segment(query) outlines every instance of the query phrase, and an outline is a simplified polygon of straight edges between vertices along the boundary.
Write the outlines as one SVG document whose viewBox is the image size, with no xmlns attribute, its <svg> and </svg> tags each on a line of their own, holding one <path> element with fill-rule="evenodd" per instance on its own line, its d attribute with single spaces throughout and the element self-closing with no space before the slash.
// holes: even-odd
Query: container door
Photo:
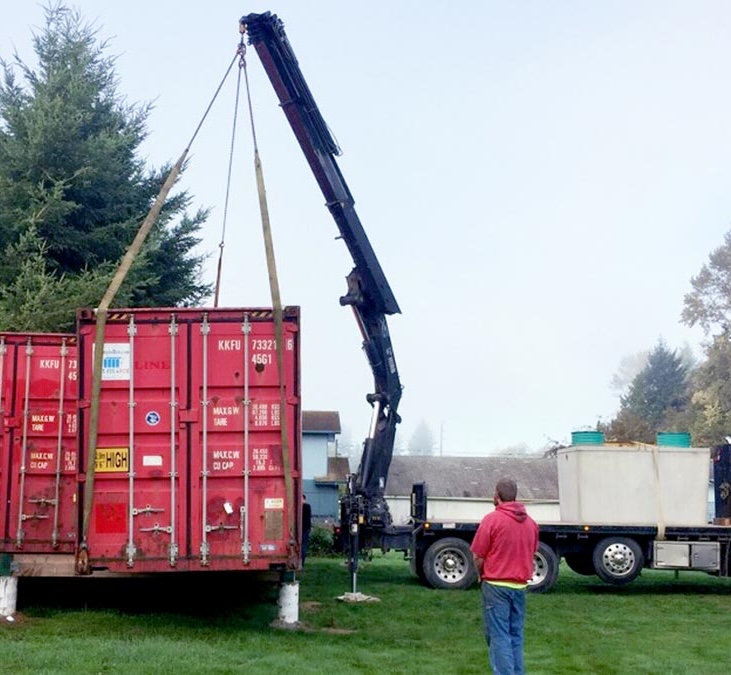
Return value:
<svg viewBox="0 0 731 675">
<path fill-rule="evenodd" d="M 185 350 L 181 346 L 181 331 L 174 315 L 168 313 L 162 319 L 137 322 L 131 312 L 121 319 L 108 322 L 105 337 L 101 388 L 99 429 L 96 456 L 94 498 L 92 506 L 89 538 L 93 565 L 151 570 L 168 569 L 177 565 L 181 548 L 185 548 L 186 529 L 181 526 L 180 481 L 185 469 L 183 445 L 177 423 L 181 391 L 185 385 Z M 93 358 L 94 323 L 82 327 L 85 354 Z M 87 382 L 90 392 L 92 368 L 90 364 Z"/>
<path fill-rule="evenodd" d="M 191 334 L 193 407 L 199 407 L 197 430 L 191 448 L 191 492 L 192 555 L 197 555 L 200 565 L 225 569 L 267 569 L 273 562 L 285 562 L 290 552 L 289 498 L 297 504 L 301 498 L 297 479 L 299 475 L 298 412 L 297 322 L 284 323 L 284 381 L 290 404 L 286 405 L 289 442 L 288 462 L 282 457 L 281 410 L 276 345 L 271 311 L 246 313 L 238 323 L 217 319 L 216 313 L 204 318 L 198 330 Z M 288 500 L 285 473 L 289 475 L 291 493 Z"/>
<path fill-rule="evenodd" d="M 9 458 L 10 472 L 8 484 L 9 504 L 6 514 L 8 539 L 18 551 L 35 552 L 74 551 L 77 529 L 77 461 L 76 438 L 77 355 L 74 337 L 29 336 L 24 344 L 15 344 L 14 383 L 11 394 L 10 387 L 4 386 L 4 400 L 12 395 L 14 414 L 5 420 L 8 431 L 4 449 Z"/>
<path fill-rule="evenodd" d="M 13 371 L 14 355 L 12 348 L 7 345 L 5 335 L 0 335 L 0 551 L 5 550 L 9 542 L 7 538 L 8 534 L 7 509 L 9 502 L 10 478 L 10 444 L 11 434 L 9 424 L 12 412 Z"/>
<path fill-rule="evenodd" d="M 286 324 L 285 354 L 289 451 L 286 462 L 282 455 L 279 382 L 271 310 L 156 310 L 122 310 L 108 320 L 105 334 L 94 494 L 90 510 L 89 547 L 92 567 L 105 567 L 114 571 L 156 572 L 174 569 L 197 570 L 267 569 L 274 564 L 284 564 L 292 555 L 287 507 L 301 500 L 300 488 L 298 311 L 290 310 Z M 79 322 L 83 355 L 91 364 L 95 326 L 92 315 Z M 89 403 L 92 375 L 90 366 L 84 368 L 83 406 Z M 82 442 L 88 437 L 89 415 L 84 411 Z"/>
</svg>

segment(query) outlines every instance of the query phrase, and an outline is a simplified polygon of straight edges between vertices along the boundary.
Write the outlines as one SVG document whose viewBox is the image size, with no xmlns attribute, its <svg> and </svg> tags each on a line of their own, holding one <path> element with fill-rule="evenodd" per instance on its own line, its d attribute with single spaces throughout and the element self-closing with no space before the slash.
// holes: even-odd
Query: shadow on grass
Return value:
<svg viewBox="0 0 731 675">
<path fill-rule="evenodd" d="M 278 613 L 279 575 L 275 573 L 236 572 L 222 573 L 194 573 L 173 572 L 154 576 L 49 578 L 23 577 L 19 579 L 17 610 L 32 619 L 68 612 L 96 612 L 107 615 L 149 617 L 169 628 L 198 623 L 202 617 L 209 626 L 231 627 L 245 623 L 248 627 L 268 631 Z M 351 590 L 350 571 L 340 558 L 308 559 L 305 569 L 296 575 L 300 585 L 299 594 L 301 604 L 316 600 L 332 601 Z M 359 566 L 358 589 L 368 594 L 385 595 L 406 587 L 419 589 L 420 583 L 408 574 L 408 562 L 377 558 Z"/>
<path fill-rule="evenodd" d="M 358 588 L 362 586 L 373 586 L 424 587 L 415 576 L 411 575 L 409 571 L 409 561 L 394 553 L 376 554 L 371 558 L 364 559 L 359 561 L 356 580 Z M 306 584 L 329 586 L 336 595 L 351 591 L 352 579 L 347 560 L 340 558 L 320 558 L 312 567 L 309 562 L 301 577 L 304 589 Z"/>
<path fill-rule="evenodd" d="M 18 610 L 36 612 L 55 609 L 70 610 L 111 610 L 122 613 L 149 614 L 171 613 L 175 614 L 214 617 L 265 605 L 275 606 L 278 592 L 277 577 L 271 575 L 218 573 L 198 574 L 193 572 L 149 577 L 112 578 L 42 578 L 24 577 L 19 579 L 18 594 Z"/>
<path fill-rule="evenodd" d="M 551 594 L 555 593 L 565 595 L 571 594 L 582 595 L 613 596 L 681 595 L 688 594 L 696 596 L 731 596 L 731 580 L 708 575 L 698 572 L 686 572 L 682 578 L 675 578 L 672 572 L 647 570 L 637 579 L 627 585 L 617 586 L 605 583 L 594 577 L 584 577 L 562 570 L 561 574 L 566 578 L 560 580 Z"/>
<path fill-rule="evenodd" d="M 587 586 L 583 592 L 599 595 L 623 595 L 630 596 L 653 595 L 677 595 L 690 594 L 696 596 L 704 595 L 715 596 L 731 596 L 731 586 L 713 586 L 697 584 L 671 582 L 664 584 L 640 584 L 636 583 L 621 587 L 607 585 Z"/>
</svg>

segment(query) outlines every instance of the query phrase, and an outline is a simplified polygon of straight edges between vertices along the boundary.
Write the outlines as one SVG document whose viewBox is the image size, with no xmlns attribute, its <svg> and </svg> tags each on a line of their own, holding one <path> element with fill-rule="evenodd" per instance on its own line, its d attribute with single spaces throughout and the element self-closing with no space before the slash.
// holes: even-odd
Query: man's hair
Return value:
<svg viewBox="0 0 731 675">
<path fill-rule="evenodd" d="M 515 481 L 509 478 L 502 478 L 497 483 L 495 489 L 501 501 L 506 502 L 515 501 L 517 494 L 517 485 Z"/>
</svg>

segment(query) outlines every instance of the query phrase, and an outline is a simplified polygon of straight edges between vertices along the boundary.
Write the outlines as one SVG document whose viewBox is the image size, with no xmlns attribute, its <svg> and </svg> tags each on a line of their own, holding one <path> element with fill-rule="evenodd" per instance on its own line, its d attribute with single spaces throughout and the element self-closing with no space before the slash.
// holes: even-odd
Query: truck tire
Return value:
<svg viewBox="0 0 731 675">
<path fill-rule="evenodd" d="M 552 548 L 547 544 L 543 542 L 539 542 L 539 546 L 537 551 L 534 556 L 534 572 L 533 576 L 528 583 L 528 591 L 535 593 L 545 592 L 551 589 L 557 580 L 559 568 L 559 558 Z"/>
<path fill-rule="evenodd" d="M 433 588 L 458 590 L 467 588 L 476 582 L 477 576 L 468 542 L 459 538 L 450 537 L 436 540 L 426 551 L 423 558 L 423 573 L 425 581 Z"/>
<path fill-rule="evenodd" d="M 633 539 L 621 537 L 610 537 L 602 540 L 596 545 L 593 554 L 593 562 L 597 576 L 605 582 L 615 585 L 625 585 L 634 580 L 640 573 L 644 565 L 644 556 L 640 545 Z"/>
<path fill-rule="evenodd" d="M 591 553 L 568 553 L 563 556 L 567 566 L 574 572 L 580 575 L 589 576 L 596 576 L 596 571 Z"/>
</svg>

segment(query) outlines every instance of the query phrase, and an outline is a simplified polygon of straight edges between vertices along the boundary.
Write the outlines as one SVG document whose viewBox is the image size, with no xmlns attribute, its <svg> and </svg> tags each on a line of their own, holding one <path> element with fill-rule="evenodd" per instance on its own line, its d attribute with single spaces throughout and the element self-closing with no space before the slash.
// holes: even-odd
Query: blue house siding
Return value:
<svg viewBox="0 0 731 675">
<path fill-rule="evenodd" d="M 339 518 L 339 486 L 345 483 L 349 470 L 346 463 L 345 468 L 337 452 L 337 436 L 340 432 L 340 422 L 338 413 L 334 411 L 303 411 L 302 420 L 302 475 L 304 492 L 311 506 L 313 518 L 332 521 Z"/>
<path fill-rule="evenodd" d="M 339 518 L 339 498 L 337 485 L 331 484 L 317 484 L 313 479 L 303 479 L 303 489 L 308 501 L 311 505 L 312 513 L 313 518 L 332 520 Z"/>
<path fill-rule="evenodd" d="M 312 479 L 327 475 L 328 443 L 328 439 L 327 435 L 319 434 L 310 434 L 304 433 L 302 439 L 302 448 L 303 480 Z"/>
</svg>

